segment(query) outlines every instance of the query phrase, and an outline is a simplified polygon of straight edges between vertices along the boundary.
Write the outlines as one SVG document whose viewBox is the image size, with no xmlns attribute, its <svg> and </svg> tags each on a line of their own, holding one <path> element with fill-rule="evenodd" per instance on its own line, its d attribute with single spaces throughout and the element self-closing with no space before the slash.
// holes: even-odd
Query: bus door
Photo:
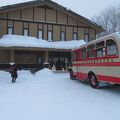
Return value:
<svg viewBox="0 0 120 120">
<path fill-rule="evenodd" d="M 81 57 L 81 49 L 78 49 L 76 52 L 76 56 L 77 64 L 79 65 L 76 66 L 77 72 L 77 78 L 80 79 L 80 68 L 79 64 Z"/>
<path fill-rule="evenodd" d="M 86 47 L 82 47 L 84 48 L 81 48 L 81 54 L 80 58 L 79 62 L 80 60 L 79 73 L 79 77 L 82 81 L 83 80 L 86 78 L 86 75 L 84 67 L 85 62 L 87 59 L 87 52 Z"/>
</svg>

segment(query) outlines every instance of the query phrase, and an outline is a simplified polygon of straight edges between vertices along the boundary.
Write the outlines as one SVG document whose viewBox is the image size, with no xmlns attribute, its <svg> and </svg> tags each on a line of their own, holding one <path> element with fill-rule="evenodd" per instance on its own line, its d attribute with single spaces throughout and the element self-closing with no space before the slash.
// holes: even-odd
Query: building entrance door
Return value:
<svg viewBox="0 0 120 120">
<path fill-rule="evenodd" d="M 43 57 L 42 56 L 38 56 L 37 59 L 37 61 L 38 67 L 43 68 Z"/>
<path fill-rule="evenodd" d="M 54 65 L 57 71 L 58 70 L 64 70 L 62 69 L 67 70 L 69 63 L 70 65 L 71 56 L 70 52 L 50 52 L 49 55 L 49 63 L 51 67 Z"/>
</svg>

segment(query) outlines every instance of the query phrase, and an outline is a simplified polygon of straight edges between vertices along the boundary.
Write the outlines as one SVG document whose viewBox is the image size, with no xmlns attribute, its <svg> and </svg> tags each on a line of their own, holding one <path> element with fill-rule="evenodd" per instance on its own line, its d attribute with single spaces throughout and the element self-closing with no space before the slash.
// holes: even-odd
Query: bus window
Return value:
<svg viewBox="0 0 120 120">
<path fill-rule="evenodd" d="M 96 49 L 97 57 L 104 57 L 105 55 L 105 48 L 98 48 L 100 49 Z"/>
<path fill-rule="evenodd" d="M 82 55 L 81 51 L 79 51 L 79 61 L 81 59 L 81 55 Z"/>
<path fill-rule="evenodd" d="M 107 47 L 107 55 L 113 55 L 117 54 L 117 47 L 115 42 L 111 39 L 106 41 L 108 42 L 106 43 Z"/>
<path fill-rule="evenodd" d="M 89 59 L 90 58 L 94 58 L 95 56 L 94 44 L 87 46 L 88 54 Z"/>
<path fill-rule="evenodd" d="M 104 41 L 99 41 L 101 42 L 96 43 L 96 48 L 99 48 L 104 47 Z"/>
<path fill-rule="evenodd" d="M 81 50 L 80 48 L 77 52 L 79 53 L 77 53 L 78 55 L 78 60 L 82 59 L 81 58 Z"/>
<path fill-rule="evenodd" d="M 76 59 L 76 55 L 74 51 L 72 54 L 72 60 L 75 61 Z"/>
<path fill-rule="evenodd" d="M 95 51 L 94 50 L 90 50 L 89 52 L 88 50 L 88 57 L 91 58 L 95 58 Z"/>
<path fill-rule="evenodd" d="M 88 50 L 93 50 L 94 48 L 94 44 L 87 46 L 87 50 L 90 51 Z"/>
<path fill-rule="evenodd" d="M 86 59 L 87 57 L 87 55 L 86 48 L 82 48 L 82 56 L 81 54 L 82 59 Z"/>
<path fill-rule="evenodd" d="M 77 50 L 76 55 L 76 60 L 79 60 L 79 52 Z"/>
</svg>

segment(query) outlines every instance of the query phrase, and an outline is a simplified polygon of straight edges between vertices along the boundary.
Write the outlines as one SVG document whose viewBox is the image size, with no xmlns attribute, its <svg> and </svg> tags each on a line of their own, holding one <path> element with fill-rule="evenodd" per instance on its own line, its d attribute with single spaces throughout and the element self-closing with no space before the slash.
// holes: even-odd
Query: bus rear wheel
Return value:
<svg viewBox="0 0 120 120">
<path fill-rule="evenodd" d="M 92 74 L 89 79 L 91 87 L 96 89 L 100 88 L 99 83 L 99 81 L 98 81 L 96 76 L 93 74 Z"/>
</svg>

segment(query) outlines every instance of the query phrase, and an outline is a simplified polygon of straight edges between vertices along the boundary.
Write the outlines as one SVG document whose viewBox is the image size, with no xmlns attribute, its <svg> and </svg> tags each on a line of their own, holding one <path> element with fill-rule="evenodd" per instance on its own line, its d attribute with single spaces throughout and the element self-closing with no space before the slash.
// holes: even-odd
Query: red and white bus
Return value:
<svg viewBox="0 0 120 120">
<path fill-rule="evenodd" d="M 120 84 L 120 33 L 115 33 L 98 39 L 85 44 L 81 46 L 77 49 L 72 50 L 72 66 L 69 70 L 71 79 L 74 79 L 85 80 L 89 81 L 91 86 L 94 88 L 98 88 L 102 86 L 104 82 L 105 83 Z"/>
</svg>

